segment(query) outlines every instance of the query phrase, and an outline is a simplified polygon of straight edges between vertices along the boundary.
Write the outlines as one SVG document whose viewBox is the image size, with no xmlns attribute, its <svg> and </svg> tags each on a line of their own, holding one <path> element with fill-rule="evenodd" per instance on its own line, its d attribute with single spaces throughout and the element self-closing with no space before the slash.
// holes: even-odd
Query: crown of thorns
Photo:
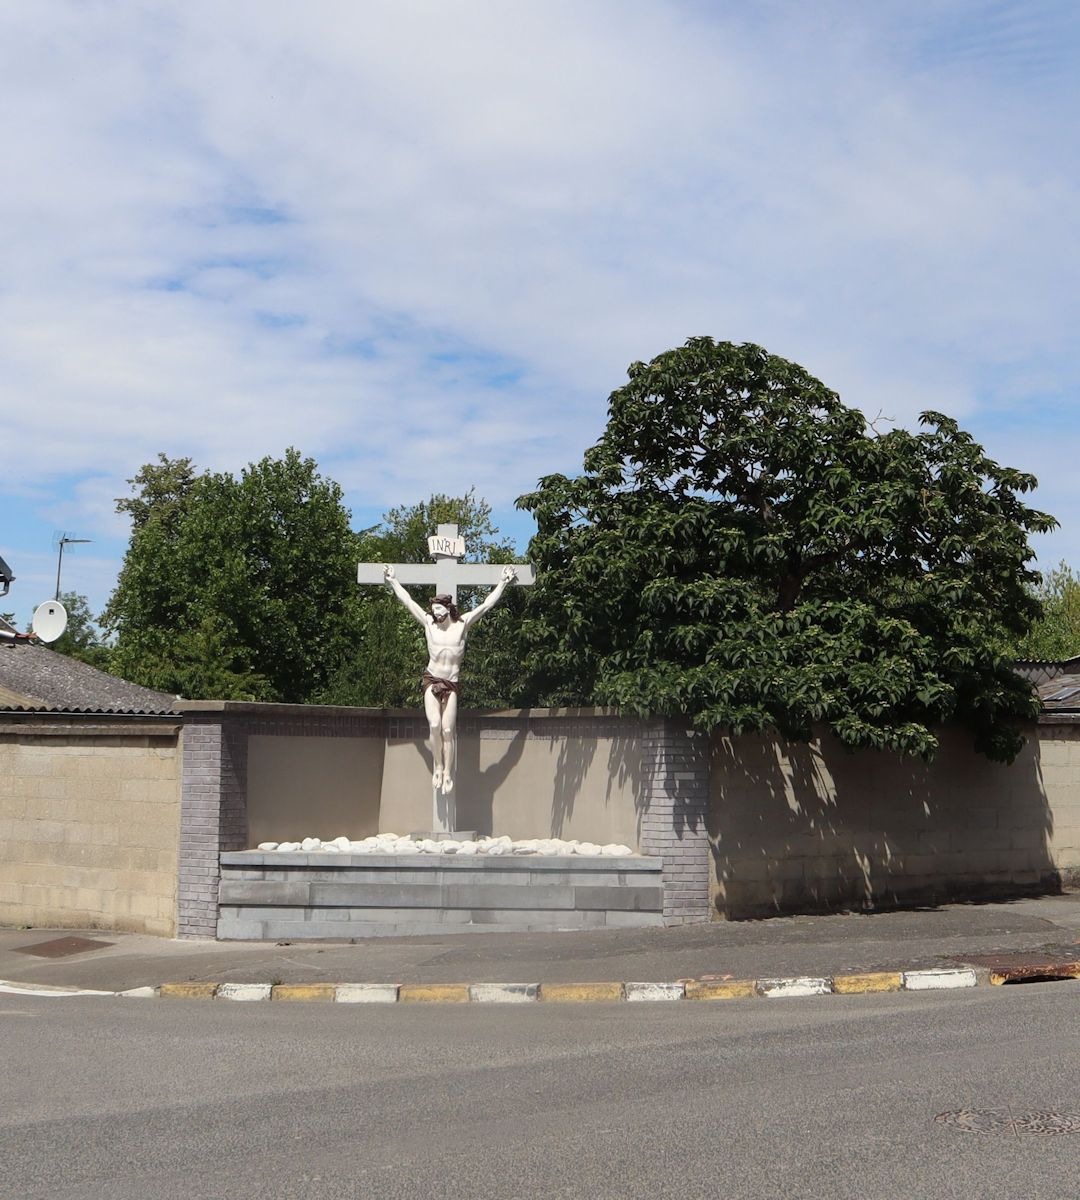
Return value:
<svg viewBox="0 0 1080 1200">
<path fill-rule="evenodd" d="M 449 594 L 437 594 L 432 598 L 431 605 L 440 604 L 446 608 L 449 612 L 452 620 L 459 620 L 459 614 L 455 603 Z"/>
</svg>

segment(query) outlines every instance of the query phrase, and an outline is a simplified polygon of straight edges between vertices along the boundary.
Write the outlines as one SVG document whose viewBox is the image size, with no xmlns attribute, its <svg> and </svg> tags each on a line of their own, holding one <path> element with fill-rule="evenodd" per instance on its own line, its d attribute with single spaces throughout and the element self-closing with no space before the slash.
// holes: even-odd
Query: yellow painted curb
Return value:
<svg viewBox="0 0 1080 1200">
<path fill-rule="evenodd" d="M 271 990 L 271 999 L 275 1001 L 333 1001 L 335 997 L 335 991 L 336 985 L 328 983 L 316 983 L 314 984 L 284 984 L 274 985 Z"/>
<path fill-rule="evenodd" d="M 902 989 L 902 975 L 898 972 L 873 972 L 869 973 L 839 975 L 833 977 L 833 989 L 836 993 L 847 994 L 890 992 Z"/>
<path fill-rule="evenodd" d="M 687 1000 L 704 1000 L 746 998 L 756 996 L 755 980 L 729 980 L 727 981 L 690 981 L 685 984 L 685 996 Z"/>
<path fill-rule="evenodd" d="M 469 984 L 403 984 L 399 986 L 398 998 L 399 1002 L 436 1003 L 461 1003 L 470 1001 Z"/>
<path fill-rule="evenodd" d="M 616 1001 L 623 1000 L 623 986 L 621 982 L 596 982 L 588 983 L 544 984 L 540 986 L 540 1001 L 557 1002 Z"/>
<path fill-rule="evenodd" d="M 160 997 L 200 999 L 208 999 L 213 998 L 219 985 L 215 982 L 162 983 L 159 990 Z"/>
</svg>

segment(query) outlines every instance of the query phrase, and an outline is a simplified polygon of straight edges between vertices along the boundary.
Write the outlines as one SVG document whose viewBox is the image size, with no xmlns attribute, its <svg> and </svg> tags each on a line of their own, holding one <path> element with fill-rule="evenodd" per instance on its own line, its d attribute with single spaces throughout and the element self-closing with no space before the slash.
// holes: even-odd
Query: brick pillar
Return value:
<svg viewBox="0 0 1080 1200">
<path fill-rule="evenodd" d="M 647 806 L 641 822 L 641 853 L 663 858 L 664 916 L 666 926 L 710 920 L 707 819 L 708 801 L 708 760 L 705 738 L 674 722 L 664 721 L 646 726 L 643 732 Z"/>
<path fill-rule="evenodd" d="M 182 733 L 181 818 L 179 857 L 177 935 L 181 938 L 216 938 L 218 914 L 219 856 L 220 852 L 246 849 L 247 730 L 243 722 L 220 714 L 193 714 L 186 719 Z"/>
</svg>

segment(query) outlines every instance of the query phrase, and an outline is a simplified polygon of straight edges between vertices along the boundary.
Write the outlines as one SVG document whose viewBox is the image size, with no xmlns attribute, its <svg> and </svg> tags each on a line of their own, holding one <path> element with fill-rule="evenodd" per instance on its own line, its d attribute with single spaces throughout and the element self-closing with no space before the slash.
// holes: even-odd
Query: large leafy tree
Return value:
<svg viewBox="0 0 1080 1200">
<path fill-rule="evenodd" d="M 968 728 L 978 749 L 996 760 L 1011 760 L 1023 742 L 1016 721 L 1035 712 L 1030 688 L 1011 671 L 1001 648 L 1039 615 L 1027 533 L 1052 529 L 1054 520 L 1022 503 L 1035 478 L 997 464 L 949 417 L 926 412 L 920 433 L 895 429 L 880 435 L 805 369 L 756 347 L 699 339 L 629 369 L 629 382 L 611 395 L 608 426 L 576 478 L 550 475 L 518 503 L 536 516 L 539 530 L 529 550 L 540 576 L 526 624 L 534 679 L 544 702 L 612 704 L 639 714 L 689 718 L 700 728 L 742 732 L 774 730 L 801 741 L 825 724 L 850 748 L 866 746 L 931 756 L 937 747 L 935 729 L 948 720 Z"/>
<path fill-rule="evenodd" d="M 145 685 L 189 696 L 305 702 L 321 691 L 347 649 L 359 614 L 355 580 L 358 543 L 338 485 L 320 476 L 315 463 L 290 448 L 280 460 L 269 457 L 247 467 L 238 478 L 229 473 L 196 473 L 189 459 L 160 459 L 143 467 L 131 481 L 133 496 L 117 501 L 117 508 L 132 518 L 132 536 L 118 583 L 102 618 L 116 637 L 111 666 L 115 672 Z"/>
<path fill-rule="evenodd" d="M 322 702 L 383 707 L 416 707 L 421 703 L 419 679 L 427 654 L 421 629 L 387 590 L 364 587 L 354 649 L 344 657 L 321 696 Z M 441 523 L 456 523 L 467 545 L 467 560 L 504 563 L 515 561 L 515 547 L 494 526 L 490 505 L 471 490 L 461 497 L 435 493 L 426 501 L 389 510 L 380 525 L 362 533 L 358 544 L 361 562 L 430 562 L 427 540 Z M 521 617 L 526 601 L 520 588 L 510 588 L 502 603 L 471 631 L 462 675 L 463 703 L 472 708 L 503 708 L 518 702 L 522 681 Z M 487 589 L 462 589 L 459 593 L 459 608 L 474 607 Z M 422 606 L 429 602 L 435 588 L 411 587 L 410 591 Z"/>
<path fill-rule="evenodd" d="M 1042 614 L 1031 626 L 1027 633 L 1010 643 L 1009 650 L 1017 659 L 1058 660 L 1080 655 L 1080 576 L 1063 560 L 1057 567 L 1045 573 L 1040 583 L 1034 589 L 1034 594 L 1042 607 Z"/>
</svg>

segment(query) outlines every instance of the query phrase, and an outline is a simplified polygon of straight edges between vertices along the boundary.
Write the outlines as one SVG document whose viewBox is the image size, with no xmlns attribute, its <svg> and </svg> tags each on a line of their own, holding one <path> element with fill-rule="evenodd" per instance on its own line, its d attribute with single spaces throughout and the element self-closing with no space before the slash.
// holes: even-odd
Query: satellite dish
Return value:
<svg viewBox="0 0 1080 1200">
<path fill-rule="evenodd" d="M 38 606 L 34 613 L 32 621 L 32 628 L 34 633 L 42 642 L 49 643 L 56 641 L 65 631 L 67 624 L 67 611 L 59 601 L 45 601 Z"/>
</svg>

